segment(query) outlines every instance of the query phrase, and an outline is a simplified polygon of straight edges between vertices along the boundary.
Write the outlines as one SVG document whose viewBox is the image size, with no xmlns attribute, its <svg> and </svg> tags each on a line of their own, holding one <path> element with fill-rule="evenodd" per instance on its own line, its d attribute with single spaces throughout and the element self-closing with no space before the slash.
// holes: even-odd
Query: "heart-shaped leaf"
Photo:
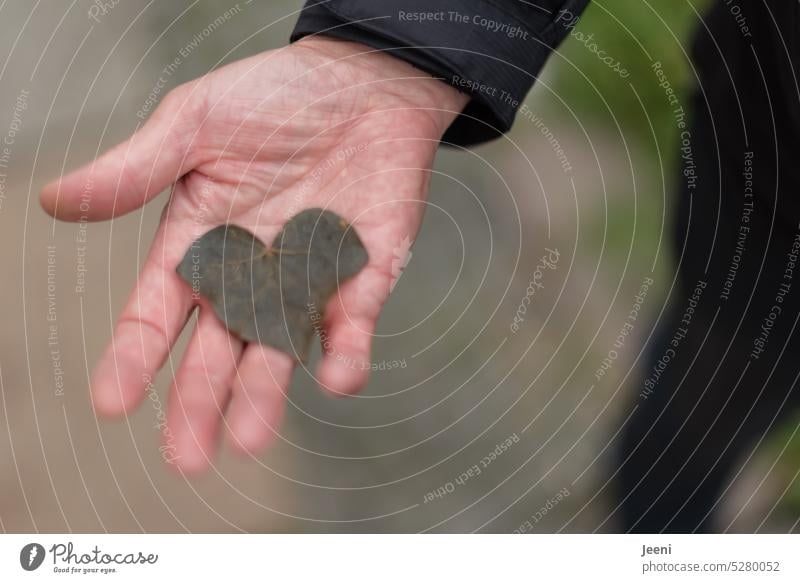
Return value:
<svg viewBox="0 0 800 583">
<path fill-rule="evenodd" d="M 321 209 L 308 209 L 294 216 L 277 236 L 272 247 L 267 247 L 249 231 L 234 225 L 223 225 L 212 229 L 194 242 L 177 268 L 178 274 L 191 285 L 194 299 L 206 297 L 217 315 L 230 331 L 246 341 L 272 346 L 302 361 L 306 360 L 316 324 L 330 297 L 337 291 L 339 283 L 357 274 L 367 263 L 368 255 L 355 230 L 342 218 L 332 212 Z"/>
</svg>

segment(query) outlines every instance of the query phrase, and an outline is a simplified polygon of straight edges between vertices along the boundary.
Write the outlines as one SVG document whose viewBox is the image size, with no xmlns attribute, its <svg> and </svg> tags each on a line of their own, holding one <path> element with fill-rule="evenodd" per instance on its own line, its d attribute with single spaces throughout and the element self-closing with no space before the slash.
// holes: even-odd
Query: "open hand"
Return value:
<svg viewBox="0 0 800 583">
<path fill-rule="evenodd" d="M 119 415 L 134 409 L 146 395 L 148 384 L 167 359 L 172 346 L 195 307 L 190 288 L 174 270 L 194 239 L 219 224 L 234 223 L 252 231 L 269 244 L 287 220 L 305 208 L 322 207 L 336 212 L 353 224 L 369 253 L 369 264 L 354 278 L 344 283 L 325 308 L 322 325 L 326 346 L 315 375 L 321 387 L 335 394 L 352 394 L 366 383 L 372 335 L 381 309 L 390 293 L 393 252 L 407 237 L 413 239 L 421 224 L 430 169 L 441 135 L 469 98 L 400 60 L 353 43 L 315 37 L 234 63 L 171 91 L 140 131 L 90 164 L 46 186 L 41 193 L 42 206 L 61 220 L 107 220 L 137 209 L 174 183 L 157 233 L 134 290 L 118 321 L 112 340 L 94 371 L 91 384 L 94 409 L 105 415 Z M 245 344 L 229 333 L 207 304 L 201 303 L 197 323 L 170 390 L 168 418 L 179 469 L 198 472 L 209 464 L 223 425 L 234 448 L 252 454 L 262 449 L 276 434 L 296 361 L 285 353 L 257 344 Z M 93 193 L 88 212 L 80 197 L 89 182 Z"/>
</svg>

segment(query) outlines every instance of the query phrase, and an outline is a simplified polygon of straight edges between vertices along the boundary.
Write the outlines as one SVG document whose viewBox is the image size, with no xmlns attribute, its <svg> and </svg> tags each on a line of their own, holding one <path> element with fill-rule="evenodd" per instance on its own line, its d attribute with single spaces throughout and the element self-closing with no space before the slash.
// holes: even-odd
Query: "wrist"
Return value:
<svg viewBox="0 0 800 583">
<path fill-rule="evenodd" d="M 390 102 L 397 98 L 433 121 L 439 138 L 461 112 L 470 100 L 470 96 L 460 91 L 443 80 L 435 77 L 390 53 L 360 43 L 318 35 L 298 40 L 293 46 L 313 54 L 329 62 L 334 61 L 339 62 L 357 77 L 356 82 L 370 82 L 371 90 L 384 95 Z"/>
</svg>

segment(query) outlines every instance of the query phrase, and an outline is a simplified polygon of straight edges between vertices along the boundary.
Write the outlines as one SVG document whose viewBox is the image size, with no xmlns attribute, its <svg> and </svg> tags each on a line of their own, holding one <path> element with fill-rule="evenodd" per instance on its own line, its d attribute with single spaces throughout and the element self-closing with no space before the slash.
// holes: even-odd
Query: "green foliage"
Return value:
<svg viewBox="0 0 800 583">
<path fill-rule="evenodd" d="M 632 155 L 638 192 L 633 192 L 633 180 L 615 180 L 617 190 L 628 184 L 627 191 L 596 192 L 598 201 L 605 196 L 609 212 L 589 215 L 585 230 L 587 250 L 604 245 L 608 260 L 622 266 L 632 249 L 631 262 L 648 271 L 656 253 L 662 255 L 671 248 L 660 240 L 663 214 L 670 211 L 663 208 L 662 174 L 665 179 L 668 199 L 675 186 L 679 133 L 675 110 L 683 106 L 688 124 L 689 100 L 694 81 L 689 61 L 693 32 L 708 5 L 709 0 L 683 0 L 655 3 L 624 0 L 598 0 L 591 4 L 551 61 L 552 87 L 556 95 L 547 99 L 550 107 L 560 108 L 561 99 L 571 111 L 558 109 L 559 114 L 571 119 L 572 114 L 586 128 L 592 140 L 615 147 L 622 154 L 627 150 Z M 666 83 L 675 94 L 671 102 Z M 659 259 L 660 269 L 669 264 Z M 652 68 L 658 62 L 660 75 Z"/>
<path fill-rule="evenodd" d="M 797 479 L 798 463 L 800 459 L 800 415 L 794 414 L 769 436 L 766 446 L 768 459 L 772 460 L 780 455 L 776 466 L 776 470 L 779 486 L 790 485 L 780 502 L 776 513 L 795 517 L 800 511 L 800 484 Z"/>
<path fill-rule="evenodd" d="M 671 107 L 652 67 L 654 62 L 660 62 L 664 73 L 677 94 L 680 102 L 685 105 L 693 82 L 688 60 L 692 33 L 709 2 L 705 0 L 674 0 L 656 3 L 625 0 L 600 0 L 592 3 L 560 49 L 563 58 L 555 57 L 555 89 L 578 115 L 609 125 L 615 132 L 617 122 L 628 140 L 636 137 L 645 144 L 652 142 L 651 122 L 663 153 L 675 144 L 676 129 Z"/>
</svg>

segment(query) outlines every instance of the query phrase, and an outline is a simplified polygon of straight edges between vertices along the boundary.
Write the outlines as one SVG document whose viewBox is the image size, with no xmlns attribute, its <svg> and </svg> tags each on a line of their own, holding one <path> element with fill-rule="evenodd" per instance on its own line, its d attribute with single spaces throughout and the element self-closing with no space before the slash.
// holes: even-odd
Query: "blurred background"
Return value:
<svg viewBox="0 0 800 583">
<path fill-rule="evenodd" d="M 154 232 L 166 193 L 146 208 L 109 224 L 55 224 L 37 205 L 42 184 L 126 138 L 142 122 L 137 115 L 153 92 L 159 100 L 169 89 L 225 63 L 286 43 L 301 2 L 285 0 L 74 1 L 55 3 L 4 1 L 0 23 L 0 134 L 10 137 L 0 180 L 0 230 L 3 252 L 0 346 L 0 526 L 4 531 L 219 532 L 513 532 L 613 532 L 617 505 L 610 487 L 615 440 L 638 392 L 642 350 L 674 282 L 668 226 L 678 139 L 672 109 L 651 67 L 658 60 L 683 104 L 693 85 L 687 45 L 708 1 L 668 0 L 654 4 L 614 0 L 596 1 L 550 63 L 507 138 L 468 151 L 442 150 L 437 161 L 424 228 L 380 322 L 370 384 L 359 398 L 328 399 L 304 373 L 291 385 L 289 411 L 277 446 L 257 459 L 242 459 L 225 450 L 209 474 L 187 480 L 162 462 L 160 427 L 171 369 L 163 370 L 148 401 L 130 418 L 111 422 L 94 418 L 86 389 L 89 371 L 105 345 Z M 722 503 L 720 525 L 731 531 L 785 531 L 800 511 L 800 487 L 794 483 L 800 444 L 788 441 L 796 422 L 760 445 Z M 642 311 L 622 343 L 617 336 L 635 305 Z M 178 55 L 182 59 L 158 91 L 159 78 Z"/>
</svg>

